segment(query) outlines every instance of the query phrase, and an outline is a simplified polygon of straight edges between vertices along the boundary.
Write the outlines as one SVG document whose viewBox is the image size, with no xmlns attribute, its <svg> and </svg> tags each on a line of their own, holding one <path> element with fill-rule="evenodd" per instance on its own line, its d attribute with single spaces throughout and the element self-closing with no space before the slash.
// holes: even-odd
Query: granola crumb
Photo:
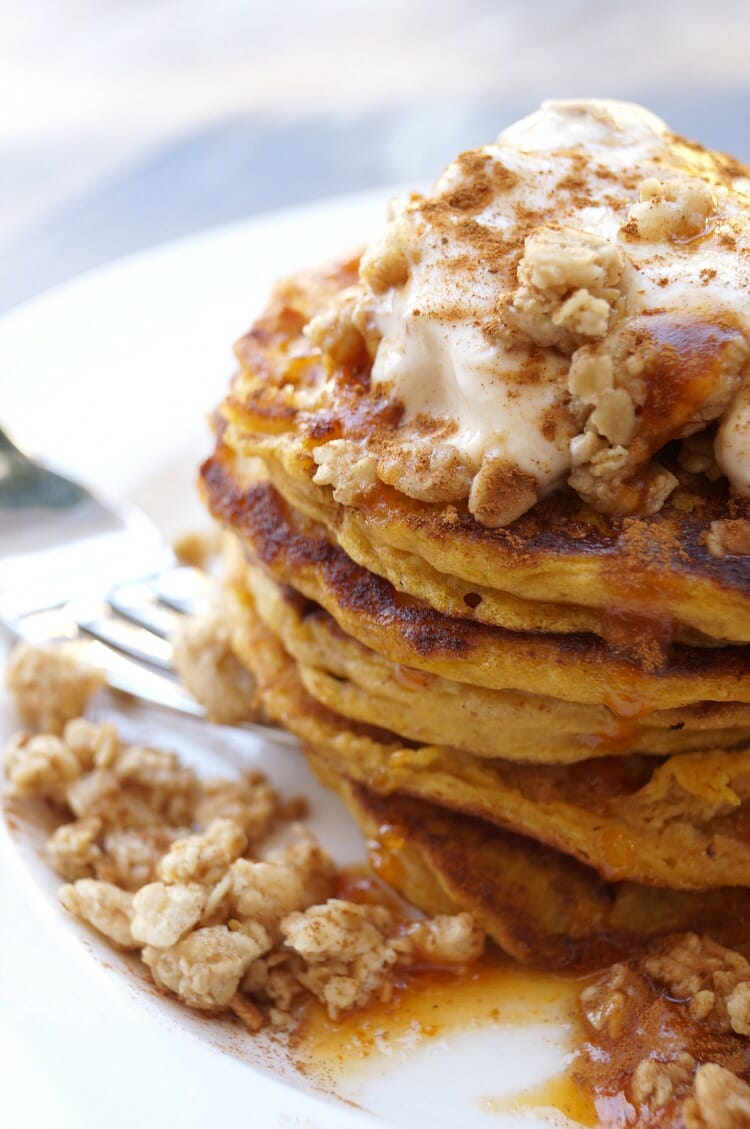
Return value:
<svg viewBox="0 0 750 1129">
<path fill-rule="evenodd" d="M 5 749 L 4 760 L 5 775 L 9 783 L 9 791 L 12 796 L 29 798 L 36 797 L 61 802 L 65 800 L 69 787 L 81 774 L 81 764 L 73 752 L 60 737 L 53 734 L 28 735 L 24 732 L 12 736 Z"/>
<path fill-rule="evenodd" d="M 131 932 L 136 941 L 159 948 L 171 947 L 200 921 L 207 899 L 207 893 L 204 887 L 196 883 L 172 885 L 168 886 L 161 882 L 153 882 L 141 887 L 134 896 L 132 905 L 134 913 L 131 925 Z"/>
<path fill-rule="evenodd" d="M 63 741 L 74 754 L 84 771 L 94 767 L 109 768 L 114 764 L 121 747 L 115 726 L 110 723 L 93 723 L 82 717 L 68 720 L 63 731 Z"/>
<path fill-rule="evenodd" d="M 11 652 L 5 674 L 5 685 L 12 695 L 19 715 L 30 729 L 60 736 L 67 721 L 83 714 L 91 697 L 104 683 L 104 677 L 100 672 L 82 664 L 58 649 L 37 647 L 27 643 L 18 643 Z"/>
<path fill-rule="evenodd" d="M 109 939 L 118 947 L 124 949 L 138 949 L 139 943 L 132 935 L 131 926 L 133 914 L 133 895 L 110 883 L 92 879 L 84 878 L 72 884 L 63 886 L 59 892 L 60 901 L 67 910 L 91 925 Z"/>
<path fill-rule="evenodd" d="M 225 1009 L 236 994 L 241 980 L 249 965 L 269 947 L 270 941 L 261 934 L 253 938 L 244 932 L 230 930 L 225 924 L 197 929 L 171 947 L 163 948 L 148 945 L 143 949 L 142 958 L 150 969 L 157 984 L 169 989 L 190 1006 L 202 1010 Z"/>
<path fill-rule="evenodd" d="M 290 824 L 294 839 L 281 849 L 267 850 L 267 839 L 277 826 L 307 814 L 304 799 L 282 800 L 263 774 L 250 770 L 235 780 L 216 778 L 202 781 L 171 752 L 122 742 L 114 726 L 76 718 L 68 720 L 61 734 L 19 734 L 10 741 L 5 756 L 5 773 L 14 796 L 49 800 L 69 816 L 50 836 L 46 849 L 52 866 L 67 882 L 58 893 L 62 906 L 123 950 L 138 951 L 157 985 L 175 994 L 187 1006 L 210 1012 L 234 1012 L 251 1032 L 267 1025 L 282 1031 L 294 1025 L 303 1000 L 316 996 L 333 1018 L 374 998 L 389 999 L 395 968 L 417 963 L 466 964 L 480 956 L 485 936 L 468 913 L 407 923 L 386 906 L 358 904 L 334 897 L 340 877 L 331 858 L 302 825 Z"/>
<path fill-rule="evenodd" d="M 605 1030 L 611 1038 L 618 1039 L 624 1030 L 627 1018 L 628 1000 L 628 981 L 632 981 L 633 974 L 625 964 L 617 963 L 611 967 L 606 977 L 600 979 L 594 984 L 584 989 L 581 995 L 581 1004 L 584 1017 L 590 1026 L 597 1032 Z"/>
<path fill-rule="evenodd" d="M 98 842 L 103 826 L 102 820 L 97 817 L 92 817 L 60 825 L 48 840 L 46 847 L 48 857 L 55 871 L 70 882 L 74 882 L 79 879 L 101 877 L 100 870 L 104 854 Z"/>
<path fill-rule="evenodd" d="M 650 1111 L 660 1110 L 674 1097 L 675 1093 L 690 1084 L 696 1065 L 694 1057 L 686 1052 L 680 1052 L 675 1059 L 663 1062 L 653 1058 L 641 1060 L 634 1074 L 630 1094 L 639 1107 L 645 1107 Z"/>
<path fill-rule="evenodd" d="M 189 691 L 204 708 L 210 720 L 222 724 L 233 724 L 240 721 L 260 720 L 261 712 L 255 703 L 255 682 L 251 673 L 240 661 L 232 648 L 230 627 L 219 610 L 215 609 L 203 616 L 185 617 L 172 637 L 174 666 Z"/>
<path fill-rule="evenodd" d="M 480 523 L 490 528 L 496 528 L 508 524 L 532 507 L 537 499 L 537 482 L 534 476 L 521 471 L 501 454 L 487 453 L 471 485 L 468 504 L 470 512 Z"/>
<path fill-rule="evenodd" d="M 171 883 L 198 883 L 208 886 L 218 881 L 231 864 L 242 855 L 247 845 L 247 838 L 241 828 L 230 819 L 215 819 L 203 833 L 179 839 L 162 858 L 158 865 L 158 874 L 163 881 Z"/>
<path fill-rule="evenodd" d="M 264 1018 L 263 1014 L 257 1006 L 251 1001 L 247 995 L 237 992 L 230 1002 L 229 1006 L 233 1012 L 237 1015 L 251 1032 L 256 1033 L 264 1026 Z"/>
<path fill-rule="evenodd" d="M 629 209 L 628 219 L 639 239 L 651 242 L 690 238 L 703 233 L 710 215 L 716 206 L 709 184 L 697 177 L 687 177 L 671 180 L 660 180 L 654 177 L 645 179 L 639 186 L 640 200 Z"/>
<path fill-rule="evenodd" d="M 354 364 L 364 351 L 365 341 L 356 324 L 356 307 L 358 295 L 356 288 L 345 288 L 331 303 L 328 309 L 312 318 L 305 327 L 304 332 L 311 345 L 320 350 L 329 365 L 346 364 Z"/>
<path fill-rule="evenodd" d="M 705 536 L 705 544 L 711 555 L 719 559 L 723 559 L 727 556 L 750 556 L 750 520 L 739 518 L 712 521 Z"/>
<path fill-rule="evenodd" d="M 453 445 L 445 443 L 415 443 L 411 446 L 391 445 L 381 455 L 377 465 L 377 476 L 382 482 L 395 487 L 407 496 L 427 502 L 436 503 L 446 502 L 454 503 L 467 497 L 471 488 L 472 476 L 471 470 Z"/>
<path fill-rule="evenodd" d="M 173 552 L 181 564 L 205 571 L 212 561 L 219 553 L 221 549 L 222 534 L 219 525 L 213 525 L 198 529 L 187 530 L 176 537 L 172 543 Z"/>
<path fill-rule="evenodd" d="M 429 962 L 451 964 L 471 964 L 482 956 L 485 940 L 484 933 L 470 914 L 464 912 L 453 915 L 438 915 L 418 921 L 409 927 L 402 941 L 395 943 L 399 952 L 405 952 L 412 958 Z"/>
<path fill-rule="evenodd" d="M 375 995 L 382 999 L 390 984 L 389 974 L 397 960 L 397 953 L 388 938 L 388 930 L 393 921 L 386 907 L 356 904 L 338 899 L 331 899 L 323 905 L 312 906 L 304 912 L 293 912 L 282 921 L 281 928 L 286 945 L 303 958 L 307 967 L 298 975 L 301 981 L 326 1007 L 331 1018 L 336 1019 L 342 1011 L 364 1006 Z"/>
<path fill-rule="evenodd" d="M 282 919 L 291 912 L 305 909 L 313 903 L 327 899 L 333 891 L 335 883 L 335 868 L 329 856 L 311 836 L 305 835 L 301 840 L 280 851 L 272 852 L 267 858 L 259 860 L 238 859 L 230 868 L 231 896 L 235 912 L 240 919 L 251 918 L 260 922 L 275 938 L 279 937 Z"/>
<path fill-rule="evenodd" d="M 620 280 L 624 266 L 623 254 L 616 245 L 592 233 L 566 227 L 542 227 L 526 238 L 524 254 L 518 268 L 518 288 L 513 296 L 508 315 L 518 332 L 533 343 L 545 347 L 553 346 L 571 354 L 579 345 L 606 336 L 613 307 L 620 297 Z"/>
<path fill-rule="evenodd" d="M 331 485 L 334 500 L 345 505 L 355 504 L 375 483 L 378 464 L 377 456 L 367 450 L 363 443 L 357 440 L 334 439 L 314 447 L 313 458 L 318 467 L 312 480 L 317 485 Z"/>
<path fill-rule="evenodd" d="M 682 1113 L 685 1129 L 746 1129 L 750 1123 L 750 1086 L 730 1071 L 715 1063 L 706 1063 L 699 1068 L 695 1076 L 693 1093 L 684 1103 Z"/>
<path fill-rule="evenodd" d="M 750 1088 L 741 1076 L 747 1071 L 750 1029 L 750 962 L 741 954 L 694 932 L 660 939 L 628 963 L 617 964 L 581 993 L 581 1009 L 588 1031 L 581 1058 L 581 1081 L 599 1095 L 623 1093 L 634 1106 L 634 1125 L 679 1125 L 687 1129 L 744 1129 L 750 1109 Z"/>
<path fill-rule="evenodd" d="M 289 805 L 283 805 L 277 793 L 262 773 L 250 770 L 237 780 L 223 779 L 209 779 L 201 783 L 200 796 L 195 809 L 195 818 L 200 825 L 205 827 L 215 819 L 226 818 L 239 826 L 251 842 L 264 839 L 278 820 L 285 819 L 290 821 L 299 818 L 298 812 Z"/>
</svg>

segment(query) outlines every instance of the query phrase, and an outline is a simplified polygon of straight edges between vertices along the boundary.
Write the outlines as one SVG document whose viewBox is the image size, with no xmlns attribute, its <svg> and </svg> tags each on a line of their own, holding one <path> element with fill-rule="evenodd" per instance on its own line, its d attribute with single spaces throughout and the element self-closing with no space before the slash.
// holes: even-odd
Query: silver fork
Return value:
<svg viewBox="0 0 750 1129">
<path fill-rule="evenodd" d="M 157 705 L 195 716 L 205 716 L 205 710 L 182 688 L 173 668 L 170 638 L 181 616 L 198 613 L 209 601 L 210 581 L 203 572 L 179 563 L 151 521 L 132 505 L 107 503 L 76 482 L 50 470 L 22 451 L 0 426 L 0 620 L 14 636 L 39 645 L 54 644 L 105 672 L 110 687 Z M 247 727 L 283 740 L 282 731 L 247 723 Z"/>
</svg>

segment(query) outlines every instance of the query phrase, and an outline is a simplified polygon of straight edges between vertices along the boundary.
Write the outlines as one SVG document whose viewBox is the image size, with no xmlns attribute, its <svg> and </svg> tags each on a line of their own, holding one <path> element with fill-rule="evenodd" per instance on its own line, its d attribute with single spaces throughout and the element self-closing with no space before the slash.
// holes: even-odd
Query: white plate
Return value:
<svg viewBox="0 0 750 1129">
<path fill-rule="evenodd" d="M 129 966 L 57 907 L 57 881 L 42 858 L 43 831 L 24 822 L 17 831 L 0 830 L 0 1122 L 9 1129 L 34 1126 L 46 1129 L 131 1129 L 132 1125 L 204 1129 L 232 1125 L 345 1129 L 372 1124 L 446 1129 L 548 1125 L 550 1120 L 491 1112 L 492 1099 L 541 1082 L 563 1065 L 565 1032 L 555 1025 L 488 1027 L 410 1050 L 395 1048 L 364 1070 L 334 1080 L 334 1087 L 350 1104 L 322 1094 L 284 1067 L 282 1053 L 224 1023 L 206 1020 L 154 994 Z M 231 345 L 259 310 L 275 276 L 358 246 L 381 223 L 385 194 L 381 191 L 288 211 L 185 240 L 97 271 L 31 302 L 0 320 L 0 418 L 25 445 L 102 490 L 126 496 L 142 505 L 170 535 L 194 522 L 200 513 L 192 491 L 196 466 L 211 444 L 204 418 L 223 393 L 232 368 Z M 116 712 L 121 725 L 145 739 L 177 748 L 203 770 L 231 772 L 243 759 L 261 764 L 288 793 L 304 791 L 312 797 L 315 829 L 342 862 L 363 856 L 360 836 L 336 801 L 315 785 L 296 751 L 260 742 L 237 732 L 105 702 L 100 712 Z M 2 738 L 14 724 L 7 701 L 0 704 Z"/>
</svg>

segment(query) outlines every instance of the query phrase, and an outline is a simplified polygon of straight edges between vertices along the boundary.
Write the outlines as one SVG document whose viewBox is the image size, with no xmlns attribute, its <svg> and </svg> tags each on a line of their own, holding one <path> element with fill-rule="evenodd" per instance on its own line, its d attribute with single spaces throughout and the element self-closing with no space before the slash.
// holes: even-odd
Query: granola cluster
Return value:
<svg viewBox="0 0 750 1129">
<path fill-rule="evenodd" d="M 342 877 L 326 852 L 300 824 L 292 825 L 293 842 L 272 851 L 267 841 L 272 830 L 305 814 L 303 801 L 283 802 L 262 773 L 248 772 L 237 779 L 201 779 L 172 752 L 122 743 L 114 726 L 77 718 L 68 720 L 60 734 L 20 732 L 10 740 L 5 753 L 5 772 L 11 797 L 47 800 L 66 816 L 47 844 L 50 862 L 67 883 L 60 889 L 61 904 L 120 948 L 139 952 L 155 982 L 191 1007 L 210 1012 L 232 1009 L 255 1031 L 266 1023 L 279 1027 L 293 1023 L 295 1003 L 314 995 L 333 1017 L 391 993 L 395 968 L 421 962 L 462 965 L 479 958 L 485 937 L 468 913 L 410 922 L 385 905 L 361 904 L 336 897 Z M 45 678 L 45 663 L 55 666 L 56 656 L 36 654 L 34 662 Z M 66 680 L 73 680 L 73 667 L 65 666 Z M 48 717 L 43 708 L 27 718 Z"/>
<path fill-rule="evenodd" d="M 619 285 L 624 267 L 623 254 L 613 243 L 593 233 L 567 227 L 544 226 L 526 238 L 524 252 L 518 267 L 518 285 L 508 312 L 510 321 L 525 338 L 542 347 L 555 347 L 568 354 L 580 346 L 604 337 L 607 333 L 613 308 L 621 297 Z"/>
<path fill-rule="evenodd" d="M 711 523 L 705 537 L 705 543 L 711 555 L 719 559 L 729 556 L 750 556 L 750 521 L 742 518 L 717 520 Z"/>
<path fill-rule="evenodd" d="M 366 445 L 358 440 L 340 438 L 321 444 L 314 449 L 313 456 L 318 467 L 312 479 L 316 484 L 332 486 L 334 499 L 344 505 L 350 505 L 376 483 L 377 456 L 367 450 Z"/>
<path fill-rule="evenodd" d="M 628 220 L 633 234 L 640 239 L 654 242 L 694 238 L 704 233 L 710 218 L 716 207 L 716 201 L 709 185 L 697 177 L 667 180 L 650 177 L 643 180 L 639 186 L 639 202 L 632 205 L 628 214 Z"/>
<path fill-rule="evenodd" d="M 84 666 L 60 651 L 36 647 L 21 643 L 14 649 L 5 671 L 5 683 L 14 698 L 19 715 L 25 724 L 48 733 L 59 734 L 68 720 L 80 716 L 93 693 L 103 685 L 104 679 L 100 673 Z"/>
<path fill-rule="evenodd" d="M 604 512 L 628 512 L 640 507 L 647 513 L 657 513 L 677 485 L 677 478 L 658 463 L 654 456 L 672 438 L 696 439 L 683 450 L 683 467 L 704 474 L 716 469 L 712 440 L 702 429 L 725 412 L 739 390 L 750 351 L 746 339 L 738 332 L 726 332 L 719 341 L 686 319 L 681 325 L 676 317 L 670 325 L 654 317 L 629 319 L 611 331 L 603 341 L 579 348 L 572 356 L 568 377 L 571 412 L 580 430 L 571 441 L 571 469 L 569 483 L 583 499 Z M 691 342 L 695 350 L 713 354 L 713 386 L 710 394 L 699 398 L 706 376 L 697 364 L 692 372 L 688 356 L 679 354 Z M 671 397 L 665 386 L 665 366 L 671 363 L 682 365 L 682 380 L 689 395 Z"/>
<path fill-rule="evenodd" d="M 665 987 L 670 997 L 685 1002 L 692 1019 L 711 1025 L 715 1030 L 750 1036 L 750 963 L 739 953 L 728 949 L 707 938 L 694 934 L 687 934 L 678 938 L 667 948 L 648 955 L 643 962 L 643 971 L 656 983 Z"/>
<path fill-rule="evenodd" d="M 215 607 L 203 615 L 184 617 L 172 637 L 173 663 L 184 684 L 195 699 L 203 705 L 210 720 L 222 724 L 232 724 L 244 720 L 261 720 L 261 712 L 255 701 L 255 684 L 252 674 L 240 661 L 232 648 L 230 627 L 220 607 Z"/>
<path fill-rule="evenodd" d="M 750 1123 L 750 1086 L 734 1072 L 745 1073 L 750 1065 L 750 1046 L 743 1041 L 750 1037 L 750 964 L 743 955 L 702 936 L 693 933 L 674 936 L 656 945 L 633 964 L 615 963 L 606 975 L 584 990 L 581 996 L 582 1013 L 593 1042 L 614 1050 L 632 1043 L 648 1053 L 633 1065 L 628 1096 L 637 1111 L 637 1124 L 679 1124 L 688 1129 L 745 1129 Z M 717 1057 L 724 1061 L 700 1061 L 706 1057 Z"/>
</svg>

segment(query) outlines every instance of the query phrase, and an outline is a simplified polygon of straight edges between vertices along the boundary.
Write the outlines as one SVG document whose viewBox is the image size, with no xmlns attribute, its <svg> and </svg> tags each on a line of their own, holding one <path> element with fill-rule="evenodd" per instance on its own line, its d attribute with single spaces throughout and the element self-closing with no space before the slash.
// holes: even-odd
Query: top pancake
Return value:
<svg viewBox="0 0 750 1129">
<path fill-rule="evenodd" d="M 354 439 L 376 435 L 381 443 L 402 442 L 399 407 L 372 392 L 367 357 L 325 372 L 320 356 L 301 332 L 311 317 L 356 278 L 356 260 L 296 277 L 278 286 L 265 313 L 235 348 L 241 366 L 218 419 L 222 439 L 242 459 L 261 456 L 277 488 L 295 508 L 322 522 L 352 560 L 445 614 L 478 620 L 519 631 L 591 632 L 622 643 L 623 634 L 663 635 L 673 630 L 675 639 L 693 643 L 750 641 L 750 559 L 738 556 L 713 557 L 704 542 L 712 521 L 750 516 L 750 502 L 731 496 L 726 484 L 683 472 L 668 453 L 664 459 L 681 484 L 657 515 L 619 518 L 594 511 L 567 488 L 547 497 L 506 528 L 493 530 L 476 522 L 465 507 L 417 502 L 381 482 L 346 504 L 335 501 L 330 487 L 314 484 L 314 447 L 333 438 Z"/>
</svg>

